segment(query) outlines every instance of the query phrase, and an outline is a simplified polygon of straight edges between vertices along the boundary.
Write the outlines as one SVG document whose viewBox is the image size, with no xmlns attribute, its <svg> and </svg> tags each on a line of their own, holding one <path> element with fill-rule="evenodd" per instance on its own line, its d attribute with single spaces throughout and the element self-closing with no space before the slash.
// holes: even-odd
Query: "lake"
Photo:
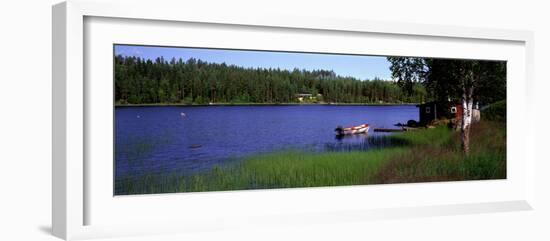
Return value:
<svg viewBox="0 0 550 241">
<path fill-rule="evenodd" d="M 146 174 L 180 174 L 187 175 L 209 169 L 215 165 L 223 165 L 237 161 L 241 158 L 251 155 L 283 150 L 328 151 L 342 150 L 357 145 L 364 146 L 366 138 L 376 136 L 389 134 L 372 132 L 374 128 L 395 128 L 394 123 L 405 123 L 410 119 L 418 121 L 418 108 L 412 105 L 376 106 L 348 105 L 296 105 L 278 106 L 178 106 L 156 107 L 115 107 L 115 170 L 116 178 Z M 337 125 L 348 126 L 359 125 L 367 122 L 371 127 L 367 135 L 360 135 L 343 138 L 335 138 L 334 130 Z"/>
</svg>

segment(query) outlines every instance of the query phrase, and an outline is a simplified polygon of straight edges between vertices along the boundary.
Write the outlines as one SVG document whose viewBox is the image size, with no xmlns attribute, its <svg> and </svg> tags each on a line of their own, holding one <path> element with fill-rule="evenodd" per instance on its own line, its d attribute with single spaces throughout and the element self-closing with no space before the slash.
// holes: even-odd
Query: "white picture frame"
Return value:
<svg viewBox="0 0 550 241">
<path fill-rule="evenodd" d="M 533 125 L 524 125 L 522 139 L 516 139 L 514 130 L 508 135 L 509 157 L 508 169 L 512 175 L 505 181 L 384 185 L 273 190 L 133 196 L 117 198 L 103 194 L 108 182 L 103 183 L 88 172 L 93 168 L 102 174 L 101 166 L 84 159 L 97 155 L 113 155 L 107 151 L 90 153 L 89 126 L 93 116 L 109 119 L 108 114 L 90 115 L 96 102 L 90 103 L 96 93 L 88 92 L 98 88 L 86 84 L 85 78 L 90 78 L 85 68 L 102 69 L 98 73 L 109 72 L 95 59 L 89 59 L 90 47 L 102 53 L 102 41 L 109 44 L 123 40 L 127 43 L 152 44 L 162 40 L 149 36 L 127 34 L 117 39 L 108 33 L 107 25 L 123 30 L 130 24 L 143 26 L 162 35 L 163 26 L 175 28 L 196 24 L 202 25 L 195 31 L 245 31 L 252 36 L 295 34 L 304 35 L 300 41 L 307 41 L 311 34 L 321 38 L 342 38 L 356 35 L 360 38 L 391 38 L 404 43 L 393 49 L 376 50 L 370 49 L 343 49 L 295 43 L 266 47 L 275 50 L 329 51 L 385 55 L 433 56 L 441 57 L 435 49 L 447 51 L 448 57 L 473 57 L 506 60 L 510 63 L 508 96 L 514 99 L 508 103 L 509 126 L 530 122 L 531 109 L 522 106 L 530 106 L 533 81 L 533 34 L 528 31 L 488 29 L 402 23 L 370 22 L 341 19 L 302 18 L 286 16 L 211 16 L 200 10 L 185 8 L 184 3 L 170 1 L 140 2 L 104 2 L 73 0 L 53 6 L 53 117 L 52 218 L 53 234 L 64 239 L 71 239 L 195 231 L 246 226 L 291 225 L 295 222 L 329 223 L 347 220 L 361 220 L 522 210 L 533 209 L 534 168 L 535 162 Z M 425 195 L 431 197 L 446 190 L 465 190 L 466 196 L 448 195 L 440 200 L 425 201 L 411 196 Z M 207 212 L 203 208 L 218 201 L 234 205 L 231 211 L 224 206 Z M 449 46 L 460 48 L 486 48 L 486 52 L 480 50 L 477 55 L 460 51 L 453 52 Z M 230 41 L 222 46 L 215 42 L 204 43 L 199 47 L 243 47 Z M 175 46 L 185 44 L 171 39 L 177 39 L 177 34 L 163 38 L 164 44 Z M 414 50 L 407 46 L 406 41 L 435 44 Z M 270 207 L 259 205 L 241 205 L 244 200 L 275 204 Z M 143 218 L 127 216 L 136 208 L 144 209 Z M 402 196 L 406 191 L 410 196 L 408 201 L 392 201 L 387 198 Z M 368 196 L 371 207 L 361 209 L 359 201 Z M 339 208 L 328 203 L 340 204 L 349 199 L 354 200 Z M 316 205 L 308 205 L 307 200 L 322 200 Z M 152 206 L 162 206 L 165 208 L 148 211 Z M 307 201 L 290 204 L 291 199 Z M 177 212 L 185 212 L 188 217 L 182 218 Z M 186 208 L 179 204 L 194 205 L 192 209 Z M 96 24 L 92 30 L 85 24 Z M 266 48 L 259 45 L 248 48 Z M 90 220 L 95 215 L 98 221 Z"/>
</svg>

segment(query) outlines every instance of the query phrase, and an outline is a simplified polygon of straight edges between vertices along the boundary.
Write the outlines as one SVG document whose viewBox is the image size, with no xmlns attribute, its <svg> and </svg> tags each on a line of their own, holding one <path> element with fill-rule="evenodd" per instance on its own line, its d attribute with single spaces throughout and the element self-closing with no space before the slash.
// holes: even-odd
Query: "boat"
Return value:
<svg viewBox="0 0 550 241">
<path fill-rule="evenodd" d="M 349 135 L 365 133 L 367 133 L 369 129 L 369 125 L 367 124 L 363 124 L 361 125 L 349 127 L 345 127 L 345 128 L 341 126 L 336 127 L 335 131 L 337 136 Z"/>
</svg>

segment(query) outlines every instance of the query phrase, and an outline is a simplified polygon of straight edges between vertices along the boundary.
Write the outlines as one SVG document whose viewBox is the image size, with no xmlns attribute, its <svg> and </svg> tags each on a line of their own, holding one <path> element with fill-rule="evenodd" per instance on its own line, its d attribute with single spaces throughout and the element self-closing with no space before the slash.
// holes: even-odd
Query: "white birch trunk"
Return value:
<svg viewBox="0 0 550 241">
<path fill-rule="evenodd" d="M 462 116 L 461 133 L 462 143 L 462 147 L 464 154 L 468 155 L 470 148 L 470 142 L 469 137 L 472 120 L 473 106 L 473 88 L 471 86 L 463 89 L 462 102 L 462 110 L 463 108 Z"/>
</svg>

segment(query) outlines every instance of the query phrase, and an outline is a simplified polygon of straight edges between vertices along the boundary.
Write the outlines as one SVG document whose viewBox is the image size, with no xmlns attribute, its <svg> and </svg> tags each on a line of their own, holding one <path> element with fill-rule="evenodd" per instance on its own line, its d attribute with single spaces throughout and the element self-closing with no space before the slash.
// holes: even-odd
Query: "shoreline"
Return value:
<svg viewBox="0 0 550 241">
<path fill-rule="evenodd" d="M 127 177 L 115 178 L 115 195 L 129 195 L 223 191 L 279 189 L 288 188 L 321 187 L 407 183 L 440 182 L 474 180 L 495 180 L 506 179 L 506 145 L 505 128 L 494 128 L 494 124 L 501 126 L 500 122 L 479 122 L 472 126 L 474 135 L 471 155 L 464 157 L 457 137 L 461 134 L 441 125 L 435 128 L 397 134 L 387 138 L 403 141 L 404 145 L 392 146 L 388 148 L 335 152 L 279 151 L 268 153 L 260 153 L 239 159 L 239 165 L 215 165 L 203 173 L 189 174 L 149 174 Z M 441 150 L 434 154 L 434 149 Z"/>
<path fill-rule="evenodd" d="M 221 103 L 199 104 L 170 103 L 147 103 L 145 104 L 114 104 L 114 107 L 194 107 L 217 106 L 411 106 L 421 104 L 419 103 Z"/>
</svg>

